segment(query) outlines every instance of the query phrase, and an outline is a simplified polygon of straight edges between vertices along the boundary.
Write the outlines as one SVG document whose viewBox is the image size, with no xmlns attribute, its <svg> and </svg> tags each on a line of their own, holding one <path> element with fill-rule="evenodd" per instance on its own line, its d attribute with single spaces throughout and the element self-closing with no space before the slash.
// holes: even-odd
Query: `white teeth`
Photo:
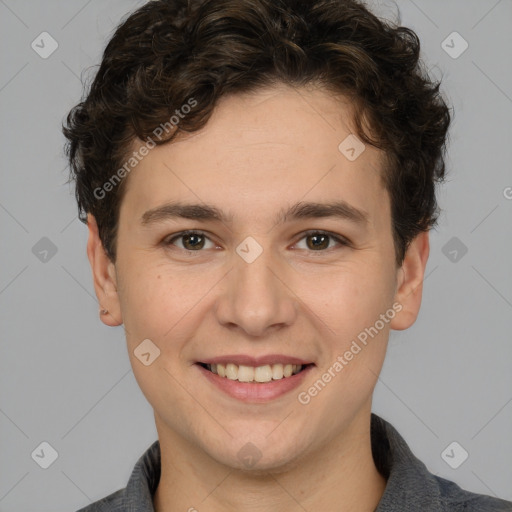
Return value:
<svg viewBox="0 0 512 512">
<path fill-rule="evenodd" d="M 255 368 L 254 373 L 254 380 L 257 382 L 270 382 L 272 379 L 272 370 L 270 365 L 264 365 L 266 366 L 262 366 Z"/>
<path fill-rule="evenodd" d="M 289 377 L 300 372 L 303 368 L 303 365 L 281 364 L 267 365 L 256 367 L 241 365 L 239 366 L 232 363 L 225 364 L 211 364 L 207 365 L 208 369 L 221 377 L 225 377 L 231 380 L 237 380 L 240 382 L 255 382 L 264 383 Z"/>
<path fill-rule="evenodd" d="M 284 374 L 283 373 L 283 365 L 281 364 L 277 364 L 272 366 L 272 377 L 274 380 L 278 380 L 283 378 Z"/>
<path fill-rule="evenodd" d="M 238 366 L 234 364 L 230 363 L 229 362 L 226 366 L 226 377 L 231 380 L 237 380 L 238 376 Z"/>
<path fill-rule="evenodd" d="M 254 369 L 255 368 L 247 366 L 241 365 L 238 368 L 238 380 L 241 382 L 250 382 L 254 380 Z"/>
</svg>

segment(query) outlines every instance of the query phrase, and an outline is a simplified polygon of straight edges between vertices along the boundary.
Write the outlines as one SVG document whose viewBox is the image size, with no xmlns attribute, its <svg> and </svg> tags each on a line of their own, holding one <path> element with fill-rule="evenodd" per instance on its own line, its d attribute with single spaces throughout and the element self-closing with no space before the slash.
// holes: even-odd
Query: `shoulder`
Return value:
<svg viewBox="0 0 512 512">
<path fill-rule="evenodd" d="M 152 501 L 153 496 L 159 482 L 161 467 L 161 458 L 159 441 L 157 440 L 150 446 L 138 460 L 133 469 L 126 487 L 119 490 L 77 511 L 78 512 L 122 512 L 135 510 L 138 512 L 154 512 Z"/>
<path fill-rule="evenodd" d="M 126 510 L 124 505 L 125 501 L 126 488 L 123 488 L 85 507 L 78 510 L 77 512 L 120 512 Z"/>
<path fill-rule="evenodd" d="M 372 414 L 371 426 L 372 450 L 375 464 L 380 473 L 387 478 L 386 488 L 376 512 L 406 512 L 419 509 L 423 512 L 512 512 L 512 502 L 489 496 L 471 492 L 463 489 L 454 482 L 433 474 L 428 469 L 412 452 L 404 439 L 392 425 L 377 415 Z"/>
<path fill-rule="evenodd" d="M 439 499 L 443 506 L 443 510 L 450 511 L 479 512 L 512 512 L 512 502 L 489 496 L 471 492 L 463 489 L 455 483 L 446 479 L 436 476 L 432 476 L 437 483 L 439 491 Z"/>
</svg>

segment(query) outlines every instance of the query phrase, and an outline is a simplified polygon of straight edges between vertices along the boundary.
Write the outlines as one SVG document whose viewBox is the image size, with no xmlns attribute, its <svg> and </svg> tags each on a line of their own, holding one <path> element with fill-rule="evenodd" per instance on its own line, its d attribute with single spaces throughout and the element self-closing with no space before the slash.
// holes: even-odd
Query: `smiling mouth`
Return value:
<svg viewBox="0 0 512 512">
<path fill-rule="evenodd" d="M 292 364 L 280 364 L 264 365 L 256 367 L 242 365 L 238 365 L 233 363 L 223 364 L 214 364 L 198 363 L 199 365 L 220 377 L 235 381 L 247 383 L 267 383 L 273 381 L 289 378 L 301 372 L 313 364 L 300 365 Z"/>
</svg>

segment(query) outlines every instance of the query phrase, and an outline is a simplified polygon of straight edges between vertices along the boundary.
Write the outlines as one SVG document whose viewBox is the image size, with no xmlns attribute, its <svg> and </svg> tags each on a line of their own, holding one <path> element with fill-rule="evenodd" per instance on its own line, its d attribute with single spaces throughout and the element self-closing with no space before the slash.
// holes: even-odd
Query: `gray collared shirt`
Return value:
<svg viewBox="0 0 512 512">
<path fill-rule="evenodd" d="M 476 512 L 512 512 L 512 502 L 463 490 L 455 483 L 432 474 L 421 461 L 414 456 L 405 441 L 391 424 L 372 413 L 371 420 L 371 437 L 373 457 L 377 468 L 387 480 L 385 491 L 375 512 L 430 512 L 453 511 Z M 81 509 L 76 512 L 154 512 L 152 499 L 160 479 L 161 462 L 159 441 L 155 441 L 141 457 L 136 464 L 126 487 L 117 491 L 110 495 Z"/>
</svg>

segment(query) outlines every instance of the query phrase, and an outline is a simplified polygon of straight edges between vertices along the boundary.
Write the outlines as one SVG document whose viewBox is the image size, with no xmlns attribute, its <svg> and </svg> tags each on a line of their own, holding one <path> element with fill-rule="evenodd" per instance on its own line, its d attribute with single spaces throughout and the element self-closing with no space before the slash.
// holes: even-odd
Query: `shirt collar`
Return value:
<svg viewBox="0 0 512 512">
<path fill-rule="evenodd" d="M 397 503 L 400 503 L 400 510 L 438 510 L 442 506 L 439 483 L 434 475 L 430 473 L 426 467 L 412 452 L 403 438 L 392 425 L 372 412 L 371 419 L 371 433 L 372 451 L 375 464 L 380 473 L 388 480 L 382 497 L 375 512 L 397 512 Z"/>
<path fill-rule="evenodd" d="M 122 510 L 137 512 L 154 512 L 153 501 L 153 496 L 155 493 L 160 479 L 161 471 L 161 454 L 159 441 L 157 439 L 138 460 L 133 470 L 125 490 L 124 501 Z"/>
</svg>

